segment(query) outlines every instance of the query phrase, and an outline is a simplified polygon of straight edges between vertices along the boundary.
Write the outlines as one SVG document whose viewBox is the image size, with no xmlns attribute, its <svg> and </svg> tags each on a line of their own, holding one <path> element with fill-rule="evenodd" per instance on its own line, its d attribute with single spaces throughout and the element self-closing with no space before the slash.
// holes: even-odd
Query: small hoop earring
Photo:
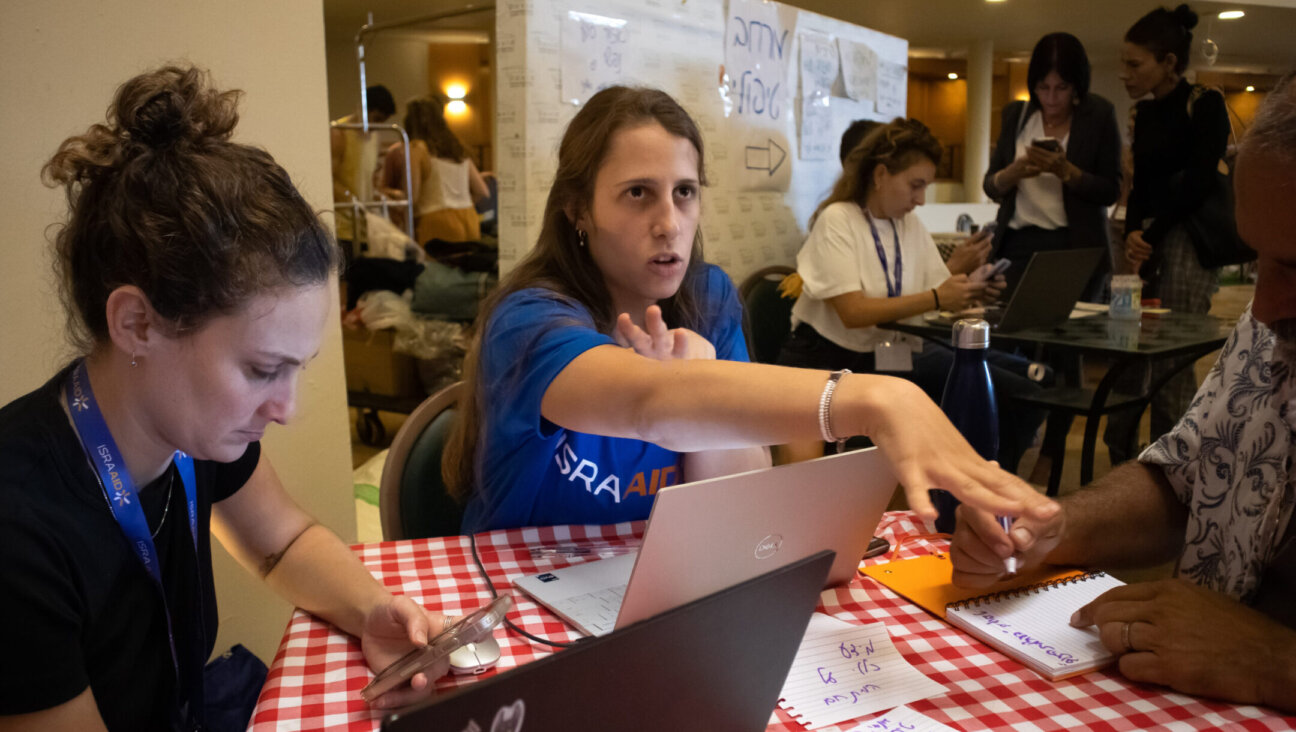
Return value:
<svg viewBox="0 0 1296 732">
<path fill-rule="evenodd" d="M 588 235 L 586 231 L 582 229 L 577 229 L 578 241 L 580 247 L 588 247 Z"/>
</svg>

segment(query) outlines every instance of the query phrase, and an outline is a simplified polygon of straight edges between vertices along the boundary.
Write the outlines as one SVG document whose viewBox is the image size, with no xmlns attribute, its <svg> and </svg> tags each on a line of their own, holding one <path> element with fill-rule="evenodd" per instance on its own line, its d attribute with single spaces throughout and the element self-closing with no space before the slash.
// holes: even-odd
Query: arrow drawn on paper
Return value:
<svg viewBox="0 0 1296 732">
<path fill-rule="evenodd" d="M 779 168 L 786 158 L 786 151 L 773 140 L 767 138 L 768 146 L 762 147 L 749 145 L 745 147 L 745 167 L 749 170 L 761 170 L 768 171 L 768 175 L 772 176 Z"/>
</svg>

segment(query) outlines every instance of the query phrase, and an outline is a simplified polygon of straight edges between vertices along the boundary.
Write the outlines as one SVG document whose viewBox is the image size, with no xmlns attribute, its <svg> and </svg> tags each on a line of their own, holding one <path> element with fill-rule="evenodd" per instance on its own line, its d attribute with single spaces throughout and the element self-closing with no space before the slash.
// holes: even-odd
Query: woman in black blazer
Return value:
<svg viewBox="0 0 1296 732">
<path fill-rule="evenodd" d="M 1070 33 L 1052 33 L 1042 38 L 1034 48 L 1028 69 L 1029 102 L 1017 101 L 1004 107 L 1001 130 L 983 185 L 985 192 L 1000 205 L 995 236 L 995 256 L 1013 260 L 1006 277 L 1009 293 L 1014 288 L 1033 252 L 1109 245 L 1106 209 L 1119 198 L 1121 139 L 1112 103 L 1089 91 L 1090 66 L 1082 43 Z M 1086 300 L 1102 294 L 1106 264 L 1097 271 L 1085 291 Z"/>
</svg>

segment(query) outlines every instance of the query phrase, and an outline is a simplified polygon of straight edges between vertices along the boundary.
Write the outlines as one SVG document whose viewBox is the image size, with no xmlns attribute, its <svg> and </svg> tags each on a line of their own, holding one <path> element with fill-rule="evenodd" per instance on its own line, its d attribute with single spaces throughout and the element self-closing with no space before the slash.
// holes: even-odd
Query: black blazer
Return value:
<svg viewBox="0 0 1296 732">
<path fill-rule="evenodd" d="M 1068 160 L 1082 171 L 1081 177 L 1069 185 L 1063 185 L 1063 201 L 1068 223 L 1069 239 L 1072 247 L 1108 246 L 1109 238 L 1105 209 L 1118 200 L 1120 192 L 1120 160 L 1122 144 L 1113 105 L 1103 97 L 1091 93 L 1073 111 L 1066 153 Z M 1007 104 L 1003 111 L 1001 131 L 982 185 L 986 194 L 1000 204 L 994 246 L 997 251 L 1015 211 L 1016 186 L 1007 192 L 999 192 L 992 183 L 995 174 L 1013 162 L 1016 154 L 1016 140 L 1025 100 Z"/>
</svg>

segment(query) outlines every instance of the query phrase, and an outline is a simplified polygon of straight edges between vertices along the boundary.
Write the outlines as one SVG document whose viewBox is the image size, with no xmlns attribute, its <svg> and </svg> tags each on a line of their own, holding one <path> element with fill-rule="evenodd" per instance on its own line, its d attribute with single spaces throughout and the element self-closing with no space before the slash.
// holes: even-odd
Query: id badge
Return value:
<svg viewBox="0 0 1296 732">
<path fill-rule="evenodd" d="M 913 351 L 909 343 L 897 338 L 893 334 L 891 339 L 882 341 L 875 346 L 874 354 L 875 358 L 875 369 L 880 372 L 909 372 L 913 370 L 913 361 L 912 357 Z"/>
</svg>

